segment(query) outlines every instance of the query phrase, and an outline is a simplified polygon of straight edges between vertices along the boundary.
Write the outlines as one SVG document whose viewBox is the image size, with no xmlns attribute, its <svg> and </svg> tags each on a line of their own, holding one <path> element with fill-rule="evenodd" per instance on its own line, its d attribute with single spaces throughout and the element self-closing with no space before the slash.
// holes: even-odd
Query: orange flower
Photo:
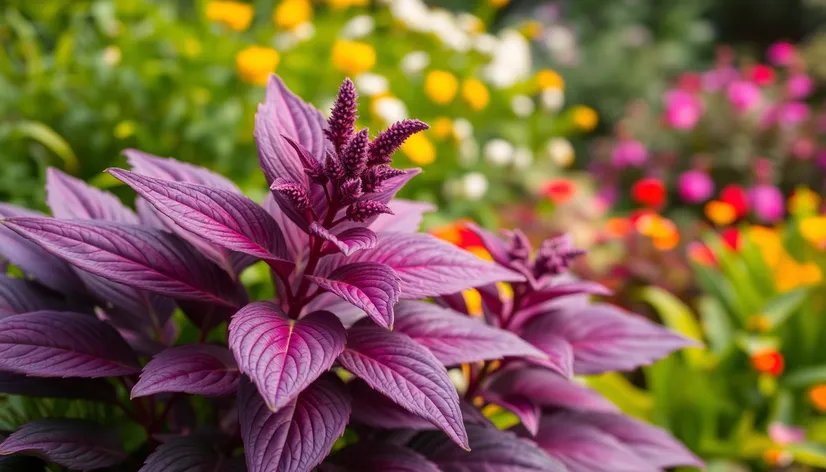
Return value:
<svg viewBox="0 0 826 472">
<path fill-rule="evenodd" d="M 605 222 L 605 231 L 610 237 L 619 238 L 626 236 L 632 230 L 632 223 L 628 218 L 616 217 L 612 217 Z"/>
<path fill-rule="evenodd" d="M 551 180 L 546 183 L 543 192 L 546 197 L 554 203 L 560 205 L 567 203 L 573 198 L 576 193 L 576 184 L 569 179 L 561 178 Z"/>
<path fill-rule="evenodd" d="M 646 236 L 650 237 L 655 248 L 662 251 L 670 250 L 677 246 L 680 239 L 678 230 L 675 224 L 670 220 L 654 213 L 649 213 L 643 215 L 636 219 L 635 226 L 638 232 Z"/>
<path fill-rule="evenodd" d="M 489 255 L 485 256 L 481 251 L 487 253 L 481 240 L 474 232 L 467 228 L 468 227 L 464 224 L 471 221 L 466 219 L 461 219 L 451 224 L 432 229 L 430 232 L 433 236 L 470 251 L 482 258 L 489 258 Z"/>
<path fill-rule="evenodd" d="M 688 245 L 687 252 L 688 256 L 691 261 L 699 265 L 710 267 L 716 266 L 717 260 L 715 255 L 709 247 L 701 242 L 694 241 Z"/>
<path fill-rule="evenodd" d="M 774 376 L 779 376 L 784 371 L 785 363 L 782 354 L 775 349 L 769 348 L 770 349 L 765 349 L 752 354 L 750 359 L 753 367 L 756 371 Z"/>
<path fill-rule="evenodd" d="M 772 447 L 763 452 L 763 459 L 766 464 L 773 466 L 785 467 L 791 464 L 793 460 L 792 454 L 777 447 Z"/>
<path fill-rule="evenodd" d="M 714 225 L 723 226 L 728 225 L 734 222 L 737 218 L 737 209 L 732 204 L 717 200 L 711 200 L 705 206 L 705 215 Z"/>
<path fill-rule="evenodd" d="M 811 388 L 808 393 L 809 399 L 816 409 L 821 413 L 826 412 L 826 384 L 819 384 L 812 387 Z"/>
</svg>

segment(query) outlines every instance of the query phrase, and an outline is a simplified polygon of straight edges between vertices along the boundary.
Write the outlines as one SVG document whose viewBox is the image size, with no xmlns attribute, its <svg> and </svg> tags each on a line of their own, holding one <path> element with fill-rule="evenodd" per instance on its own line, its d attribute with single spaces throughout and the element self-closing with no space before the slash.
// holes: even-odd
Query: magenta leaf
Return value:
<svg viewBox="0 0 826 472">
<path fill-rule="evenodd" d="M 387 204 L 389 208 L 393 211 L 393 214 L 383 214 L 378 216 L 369 227 L 375 232 L 387 232 L 414 233 L 418 231 L 424 215 L 422 214 L 435 211 L 435 205 L 425 202 L 419 202 L 400 199 L 392 199 Z"/>
<path fill-rule="evenodd" d="M 493 402 L 515 414 L 519 419 L 523 427 L 533 436 L 537 435 L 541 413 L 541 408 L 529 399 L 523 396 L 517 395 L 514 395 L 503 398 L 499 397 L 494 397 Z"/>
<path fill-rule="evenodd" d="M 482 242 L 483 245 L 496 263 L 503 265 L 507 265 L 510 263 L 510 259 L 506 245 L 502 238 L 482 228 L 474 223 L 466 223 L 465 227 L 475 234 Z"/>
<path fill-rule="evenodd" d="M 262 208 L 246 197 L 230 191 L 195 184 L 167 181 L 144 176 L 120 169 L 109 169 L 110 173 L 133 188 L 136 192 L 148 201 L 159 211 L 186 230 L 210 242 L 230 250 L 241 252 L 280 265 L 288 273 L 292 265 L 287 262 L 287 253 L 285 240 L 275 220 Z"/>
<path fill-rule="evenodd" d="M 115 466 L 125 460 L 127 456 L 119 441 L 117 432 L 94 423 L 78 419 L 41 419 L 25 424 L 13 433 L 0 444 L 0 456 L 19 453 L 26 455 L 36 456 L 68 468 L 86 470 Z"/>
<path fill-rule="evenodd" d="M 545 360 L 545 354 L 512 333 L 485 324 L 478 320 L 448 309 L 442 308 L 430 303 L 418 301 L 402 301 L 395 306 L 396 322 L 395 329 L 399 332 L 406 334 L 430 350 L 446 366 L 489 360 L 501 359 L 505 357 L 534 357 Z"/>
<path fill-rule="evenodd" d="M 176 298 L 191 299 L 202 299 L 230 306 L 239 306 L 245 297 L 237 285 L 230 280 L 229 276 L 174 236 L 160 231 L 116 223 L 52 219 L 48 218 L 14 218 L 3 221 L 6 226 L 32 240 L 51 253 L 64 259 L 79 268 L 112 281 Z"/>
<path fill-rule="evenodd" d="M 468 443 L 457 393 L 444 368 L 431 352 L 404 334 L 387 331 L 376 326 L 360 325 L 348 330 L 347 347 L 339 357 L 339 362 L 350 372 L 364 380 L 367 384 L 407 410 L 426 419 L 444 431 L 455 442 L 467 450 Z"/>
<path fill-rule="evenodd" d="M 521 396 L 542 407 L 559 407 L 583 410 L 616 412 L 616 407 L 598 393 L 588 388 L 548 370 L 538 367 L 527 367 L 504 371 L 493 378 L 485 395 L 489 400 L 499 403 L 498 399 L 506 399 L 516 396 Z"/>
<path fill-rule="evenodd" d="M 288 254 L 290 255 L 290 259 L 297 262 L 302 260 L 309 249 L 309 235 L 303 230 L 287 216 L 276 201 L 272 193 L 268 193 L 263 201 L 262 206 L 276 222 L 280 228 L 284 236 Z"/>
<path fill-rule="evenodd" d="M 572 377 L 574 373 L 574 356 L 573 347 L 564 338 L 548 332 L 533 329 L 524 331 L 521 338 L 530 343 L 544 353 L 547 356 L 543 358 L 534 357 L 527 359 L 530 362 L 550 369 L 568 378 Z"/>
<path fill-rule="evenodd" d="M 339 251 L 346 256 L 348 256 L 362 249 L 371 249 L 375 247 L 378 242 L 378 237 L 372 230 L 362 227 L 353 228 L 343 231 L 336 235 L 331 232 L 316 222 L 312 222 L 309 228 L 311 233 L 322 238 L 327 241 L 324 248 L 324 252 L 331 253 Z M 335 247 L 337 250 L 330 250 Z"/>
<path fill-rule="evenodd" d="M 0 393 L 11 395 L 24 395 L 32 397 L 55 398 L 84 399 L 114 404 L 117 402 L 116 391 L 111 383 L 103 379 L 67 378 L 45 378 L 33 377 L 10 372 L 0 372 Z"/>
<path fill-rule="evenodd" d="M 220 452 L 216 444 L 203 437 L 191 436 L 173 438 L 163 443 L 151 454 L 147 458 L 143 467 L 137 472 L 220 472 L 229 471 L 230 459 Z"/>
<path fill-rule="evenodd" d="M 163 158 L 132 149 L 128 149 L 122 152 L 128 159 L 130 165 L 134 171 L 140 174 L 164 180 L 168 180 L 198 184 L 242 194 L 240 190 L 232 181 L 221 175 L 210 171 L 205 168 L 186 163 L 172 158 Z"/>
<path fill-rule="evenodd" d="M 356 379 L 349 382 L 347 386 L 352 398 L 352 421 L 377 428 L 386 429 L 402 429 L 425 430 L 438 429 L 433 423 L 422 417 L 414 414 L 398 405 L 391 399 L 375 390 L 361 379 Z"/>
<path fill-rule="evenodd" d="M 563 338 L 573 347 L 574 359 L 574 371 L 578 374 L 597 374 L 609 371 L 623 371 L 632 370 L 643 365 L 648 365 L 676 350 L 696 345 L 695 341 L 686 338 L 640 317 L 605 304 L 595 304 L 579 310 L 555 310 L 537 317 L 524 328 L 526 332 L 534 331 L 548 333 Z"/>
<path fill-rule="evenodd" d="M 346 263 L 365 261 L 382 263 L 393 269 L 401 280 L 401 299 L 415 299 L 455 293 L 466 289 L 499 281 L 521 281 L 525 278 L 514 272 L 478 258 L 469 252 L 427 234 L 419 233 L 406 234 L 398 233 L 381 233 L 379 237 L 379 244 L 374 249 L 364 250 L 346 258 L 340 255 L 331 256 L 322 261 L 320 273 L 330 273 L 334 268 Z"/>
<path fill-rule="evenodd" d="M 70 293 L 84 293 L 84 286 L 69 264 L 46 251 L 37 244 L 18 234 L 4 226 L 0 225 L 0 258 L 13 264 L 29 277 L 48 287 L 61 292 Z M 40 217 L 44 214 L 0 202 L 0 224 L 4 218 L 17 217 Z"/>
<path fill-rule="evenodd" d="M 167 349 L 156 356 L 144 367 L 139 380 L 130 392 L 132 398 L 168 392 L 176 392 L 210 396 L 223 396 L 232 394 L 236 391 L 240 374 L 232 353 L 224 347 L 204 344 L 192 344 Z"/>
<path fill-rule="evenodd" d="M 136 224 L 140 221 L 135 213 L 123 205 L 121 201 L 114 195 L 91 186 L 54 168 L 47 168 L 46 178 L 47 202 L 55 217 L 63 219 L 77 219 L 102 220 L 132 224 Z"/>
<path fill-rule="evenodd" d="M 0 320 L 0 369 L 23 374 L 44 377 L 74 377 L 93 378 L 126 375 L 138 372 L 140 367 L 130 347 L 112 327 L 90 315 L 67 312 L 40 311 L 13 316 Z"/>
<path fill-rule="evenodd" d="M 369 317 L 381 327 L 393 329 L 394 315 L 393 308 L 399 298 L 399 281 L 394 271 L 386 265 L 372 262 L 360 262 L 342 266 L 333 271 L 327 278 L 307 276 L 317 285 L 331 292 L 366 312 Z"/>
<path fill-rule="evenodd" d="M 331 374 L 318 379 L 282 408 L 275 412 L 270 411 L 252 383 L 243 379 L 239 388 L 239 419 L 247 463 L 249 472 L 303 472 L 312 470 L 328 455 L 334 443 L 343 433 L 350 415 L 350 399 L 341 381 Z"/>
<path fill-rule="evenodd" d="M 536 440 L 540 447 L 552 456 L 559 459 L 567 468 L 568 472 L 657 472 L 662 470 L 653 463 L 646 460 L 639 456 L 613 436 L 592 425 L 576 421 L 573 417 L 564 413 L 542 417 Z"/>
<path fill-rule="evenodd" d="M 9 315 L 51 309 L 64 311 L 68 308 L 68 304 L 56 295 L 47 290 L 35 283 L 24 279 L 16 278 L 12 278 L 0 273 L 0 318 Z"/>
<path fill-rule="evenodd" d="M 613 292 L 601 284 L 595 282 L 585 281 L 575 281 L 548 287 L 536 292 L 531 292 L 525 296 L 522 306 L 524 308 L 546 302 L 562 296 L 581 294 L 609 296 Z"/>
<path fill-rule="evenodd" d="M 550 457 L 533 443 L 527 440 L 521 439 L 511 432 L 499 430 L 495 428 L 469 424 L 467 428 L 471 451 L 465 451 L 442 439 L 437 433 L 431 432 L 421 433 L 409 446 L 434 463 L 444 472 L 566 472 L 565 467 L 554 459 Z"/>
<path fill-rule="evenodd" d="M 420 454 L 404 446 L 385 442 L 364 442 L 343 449 L 332 456 L 332 462 L 345 466 L 348 471 L 369 472 L 440 472 L 439 468 Z"/>
<path fill-rule="evenodd" d="M 268 302 L 257 302 L 245 306 L 233 316 L 229 326 L 229 345 L 242 372 L 250 377 L 261 393 L 268 407 L 273 411 L 278 411 L 293 400 L 303 390 L 332 366 L 339 354 L 345 349 L 346 332 L 337 317 L 328 311 L 316 311 L 298 320 L 288 319 L 275 304 Z"/>
</svg>

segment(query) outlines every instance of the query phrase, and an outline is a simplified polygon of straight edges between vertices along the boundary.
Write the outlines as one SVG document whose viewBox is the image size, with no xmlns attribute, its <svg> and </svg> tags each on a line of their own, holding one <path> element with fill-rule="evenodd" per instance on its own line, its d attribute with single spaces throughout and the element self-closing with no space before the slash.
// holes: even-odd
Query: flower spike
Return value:
<svg viewBox="0 0 826 472">
<path fill-rule="evenodd" d="M 337 152 L 340 152 L 344 146 L 349 140 L 354 131 L 354 126 L 357 116 L 356 111 L 357 103 L 357 93 L 353 82 L 348 77 L 342 84 L 338 93 L 337 99 L 332 109 L 331 114 L 328 120 L 328 127 L 325 131 L 326 136 L 333 144 Z"/>
<path fill-rule="evenodd" d="M 418 120 L 403 120 L 392 125 L 386 130 L 378 135 L 370 145 L 368 165 L 372 165 L 386 164 L 390 163 L 392 154 L 412 135 L 429 128 L 427 124 Z"/>
<path fill-rule="evenodd" d="M 392 210 L 386 205 L 380 202 L 367 200 L 354 203 L 348 207 L 346 215 L 348 219 L 358 222 L 362 222 L 374 216 L 381 214 L 394 214 Z"/>
<path fill-rule="evenodd" d="M 300 211 L 310 207 L 310 199 L 306 188 L 297 183 L 279 179 L 272 184 L 271 189 L 272 190 L 277 192 L 293 205 L 295 209 Z"/>
<path fill-rule="evenodd" d="M 366 168 L 367 155 L 369 143 L 369 130 L 363 129 L 350 140 L 341 153 L 341 161 L 347 176 L 356 177 L 360 175 Z"/>
</svg>

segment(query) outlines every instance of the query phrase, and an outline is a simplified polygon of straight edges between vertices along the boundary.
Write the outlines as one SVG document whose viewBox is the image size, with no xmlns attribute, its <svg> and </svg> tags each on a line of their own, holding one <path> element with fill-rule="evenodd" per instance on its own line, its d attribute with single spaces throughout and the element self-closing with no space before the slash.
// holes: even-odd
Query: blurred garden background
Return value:
<svg viewBox="0 0 826 472">
<path fill-rule="evenodd" d="M 826 185 L 826 0 L 481 0 L 264 0 L 238 1 L 174 0 L 3 0 L 0 9 L 0 201 L 44 209 L 44 170 L 51 165 L 117 193 L 123 190 L 103 169 L 126 163 L 121 150 L 133 148 L 206 166 L 232 177 L 252 199 L 262 200 L 267 186 L 258 171 L 252 121 L 269 73 L 277 72 L 294 92 L 327 111 L 343 78 L 353 78 L 361 98 L 360 125 L 377 131 L 402 118 L 419 118 L 432 126 L 403 145 L 396 167 L 421 167 L 425 171 L 405 189 L 403 197 L 440 204 L 425 221 L 426 230 L 473 251 L 481 246 L 461 224 L 470 219 L 491 228 L 521 226 L 537 241 L 565 231 L 590 252 L 575 269 L 580 276 L 600 281 L 615 291 L 609 299 L 703 342 L 705 347 L 686 350 L 632 375 L 611 374 L 584 379 L 631 414 L 668 428 L 716 471 L 826 470 L 826 217 L 822 198 Z"/>
</svg>

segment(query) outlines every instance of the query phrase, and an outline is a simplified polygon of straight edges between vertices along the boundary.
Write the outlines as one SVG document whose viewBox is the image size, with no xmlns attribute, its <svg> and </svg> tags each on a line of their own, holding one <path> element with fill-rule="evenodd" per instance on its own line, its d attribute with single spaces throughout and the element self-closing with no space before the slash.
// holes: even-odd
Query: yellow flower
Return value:
<svg viewBox="0 0 826 472">
<path fill-rule="evenodd" d="M 555 71 L 549 69 L 545 69 L 537 72 L 534 79 L 538 87 L 543 90 L 548 89 L 564 89 L 564 79 Z"/>
<path fill-rule="evenodd" d="M 401 148 L 402 152 L 407 155 L 410 160 L 419 165 L 426 165 L 432 163 L 435 159 L 436 155 L 434 146 L 423 133 L 417 133 L 408 138 L 402 145 Z"/>
<path fill-rule="evenodd" d="M 116 138 L 121 139 L 125 139 L 135 134 L 136 129 L 136 125 L 134 121 L 128 120 L 119 122 L 114 129 L 114 134 Z"/>
<path fill-rule="evenodd" d="M 821 202 L 821 198 L 818 194 L 807 187 L 800 185 L 788 199 L 788 204 L 789 212 L 794 215 L 805 215 L 815 213 Z"/>
<path fill-rule="evenodd" d="M 273 14 L 273 19 L 277 27 L 284 29 L 293 29 L 308 22 L 312 19 L 313 12 L 311 4 L 308 0 L 283 0 L 276 8 Z"/>
<path fill-rule="evenodd" d="M 367 71 L 375 65 L 376 59 L 376 53 L 373 47 L 368 43 L 357 41 L 337 40 L 334 45 L 332 51 L 332 57 L 333 65 L 340 71 L 351 76 L 355 76 Z"/>
<path fill-rule="evenodd" d="M 760 314 L 751 317 L 747 319 L 746 326 L 750 331 L 765 333 L 770 331 L 772 327 L 771 324 L 771 320 L 765 315 Z"/>
<path fill-rule="evenodd" d="M 425 93 L 432 101 L 438 104 L 446 104 L 452 101 L 456 94 L 458 89 L 458 81 L 456 77 L 449 72 L 440 70 L 435 70 L 428 73 L 425 79 Z"/>
<path fill-rule="evenodd" d="M 482 301 L 480 293 L 475 289 L 469 289 L 462 292 L 463 297 L 468 311 L 468 314 L 472 316 L 480 316 L 483 314 L 482 307 Z"/>
<path fill-rule="evenodd" d="M 734 206 L 726 202 L 715 200 L 707 202 L 704 209 L 706 217 L 714 224 L 720 226 L 725 226 L 734 222 L 737 217 L 737 212 Z"/>
<path fill-rule="evenodd" d="M 639 233 L 649 237 L 656 249 L 663 251 L 671 250 L 677 246 L 680 239 L 679 232 L 675 224 L 670 220 L 654 213 L 650 213 L 642 216 L 636 220 L 636 228 Z"/>
<path fill-rule="evenodd" d="M 826 244 L 826 215 L 819 216 L 810 216 L 800 221 L 799 228 L 801 234 L 807 241 L 816 246 L 820 247 Z"/>
<path fill-rule="evenodd" d="M 787 254 L 783 254 L 774 270 L 775 285 L 779 292 L 787 292 L 805 286 L 816 285 L 822 281 L 822 274 L 818 266 L 812 262 L 800 263 Z"/>
<path fill-rule="evenodd" d="M 779 234 L 775 229 L 758 226 L 751 226 L 747 232 L 748 238 L 751 242 L 757 246 L 767 265 L 771 268 L 777 267 L 782 257 L 786 255 Z"/>
<path fill-rule="evenodd" d="M 280 55 L 275 49 L 257 46 L 251 46 L 237 53 L 236 60 L 236 67 L 241 79 L 248 83 L 258 85 L 266 85 L 270 74 L 275 71 L 280 61 Z"/>
<path fill-rule="evenodd" d="M 462 89 L 462 96 L 474 111 L 480 111 L 487 107 L 490 97 L 487 87 L 480 80 L 473 78 L 468 78 L 463 82 Z"/>
<path fill-rule="evenodd" d="M 327 0 L 328 4 L 335 9 L 344 9 L 349 7 L 358 6 L 369 6 L 369 0 Z"/>
<path fill-rule="evenodd" d="M 205 12 L 208 19 L 211 21 L 223 24 L 235 31 L 242 31 L 247 29 L 253 17 L 254 11 L 252 5 L 231 1 L 212 1 L 207 3 Z"/>
<path fill-rule="evenodd" d="M 488 0 L 488 3 L 492 6 L 496 8 L 501 8 L 509 4 L 511 0 Z"/>
<path fill-rule="evenodd" d="M 589 107 L 580 105 L 575 107 L 574 108 L 572 113 L 573 121 L 579 128 L 585 131 L 590 131 L 594 129 L 598 123 L 599 119 L 597 112 Z"/>
<path fill-rule="evenodd" d="M 453 133 L 454 129 L 453 122 L 450 118 L 446 117 L 438 117 L 433 123 L 431 130 L 432 134 L 438 139 L 443 140 L 449 138 Z"/>
<path fill-rule="evenodd" d="M 532 20 L 527 22 L 523 25 L 522 30 L 523 34 L 530 40 L 537 40 L 541 35 L 543 31 L 543 27 L 541 22 L 534 20 Z"/>
</svg>

